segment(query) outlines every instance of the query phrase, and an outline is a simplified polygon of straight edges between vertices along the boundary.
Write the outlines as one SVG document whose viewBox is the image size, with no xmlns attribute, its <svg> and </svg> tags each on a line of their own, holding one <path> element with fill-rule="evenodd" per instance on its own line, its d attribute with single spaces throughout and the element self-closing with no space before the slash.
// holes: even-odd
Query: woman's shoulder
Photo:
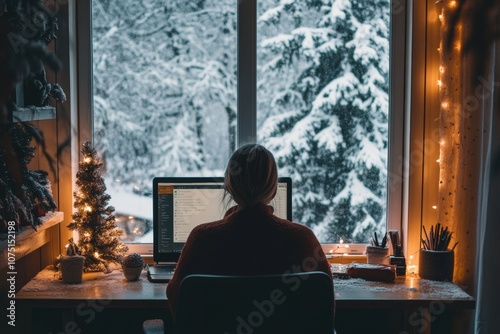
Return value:
<svg viewBox="0 0 500 334">
<path fill-rule="evenodd" d="M 222 220 L 219 220 L 200 224 L 195 227 L 191 232 L 191 234 L 204 234 L 219 230 L 224 227 L 225 222 L 223 218 Z"/>
<path fill-rule="evenodd" d="M 314 235 L 311 229 L 308 227 L 302 224 L 284 219 L 275 216 L 276 220 L 279 222 L 283 229 L 291 232 L 292 233 L 298 233 L 302 235 L 306 234 L 309 235 Z"/>
</svg>

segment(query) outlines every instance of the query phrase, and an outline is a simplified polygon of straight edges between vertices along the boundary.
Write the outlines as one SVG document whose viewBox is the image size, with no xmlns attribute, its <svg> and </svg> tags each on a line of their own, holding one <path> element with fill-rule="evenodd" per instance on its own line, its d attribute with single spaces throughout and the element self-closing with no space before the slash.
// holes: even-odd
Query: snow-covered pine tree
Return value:
<svg viewBox="0 0 500 334">
<path fill-rule="evenodd" d="M 128 248 L 120 239 L 123 231 L 117 228 L 114 213 L 114 207 L 108 205 L 110 197 L 106 192 L 106 187 L 101 174 L 102 161 L 98 157 L 96 151 L 92 146 L 90 142 L 86 140 L 81 151 L 83 158 L 79 165 L 76 184 L 78 188 L 74 193 L 74 206 L 77 210 L 72 217 L 74 221 L 67 226 L 71 230 L 77 230 L 79 234 L 78 246 L 84 257 L 84 266 L 85 270 L 111 272 L 110 263 L 119 263 L 121 258 Z"/>
<path fill-rule="evenodd" d="M 160 175 L 206 174 L 215 169 L 222 170 L 229 154 L 235 149 L 236 85 L 236 2 L 229 0 L 180 1 L 112 1 L 94 0 L 93 5 L 95 132 L 95 144 L 106 163 L 108 179 L 120 179 L 123 184 L 136 184 L 150 187 L 152 177 Z"/>
<path fill-rule="evenodd" d="M 268 101 L 270 111 L 259 132 L 259 140 L 275 153 L 281 174 L 292 176 L 297 192 L 294 199 L 294 218 L 313 229 L 322 242 L 338 242 L 340 237 L 349 242 L 365 242 L 374 230 L 385 231 L 385 224 L 388 132 L 389 0 L 269 0 L 258 20 L 264 31 L 261 46 L 265 49 L 260 59 L 264 73 L 273 73 L 276 79 L 260 80 L 259 92 L 274 89 L 274 98 Z"/>
</svg>

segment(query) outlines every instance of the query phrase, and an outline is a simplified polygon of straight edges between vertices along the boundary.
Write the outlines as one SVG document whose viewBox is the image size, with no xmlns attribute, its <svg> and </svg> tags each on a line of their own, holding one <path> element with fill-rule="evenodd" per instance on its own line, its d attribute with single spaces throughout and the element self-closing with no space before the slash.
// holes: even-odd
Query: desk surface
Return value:
<svg viewBox="0 0 500 334">
<path fill-rule="evenodd" d="M 125 279 L 121 269 L 116 269 L 110 274 L 98 273 L 83 273 L 83 284 L 65 284 L 58 278 L 60 274 L 50 269 L 44 269 L 16 294 L 16 301 L 25 306 L 34 307 L 52 307 L 56 308 L 75 307 L 84 300 L 97 300 L 106 301 L 108 307 L 123 308 L 131 307 L 152 308 L 168 308 L 165 283 L 150 283 L 144 270 L 139 281 L 130 282 Z M 419 306 L 427 306 L 431 303 L 439 301 L 451 308 L 466 308 L 471 309 L 475 307 L 474 299 L 457 286 L 449 282 L 439 282 L 420 279 L 416 277 L 398 277 L 395 283 L 372 282 L 361 279 L 334 279 L 334 285 L 336 304 L 337 309 L 362 308 L 411 308 Z"/>
</svg>

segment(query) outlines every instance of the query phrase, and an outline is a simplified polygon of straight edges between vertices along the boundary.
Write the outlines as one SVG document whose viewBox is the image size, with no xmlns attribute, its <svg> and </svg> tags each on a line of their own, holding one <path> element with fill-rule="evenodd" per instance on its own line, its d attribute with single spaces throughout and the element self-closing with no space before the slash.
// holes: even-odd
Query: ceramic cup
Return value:
<svg viewBox="0 0 500 334">
<path fill-rule="evenodd" d="M 130 281 L 134 281 L 138 280 L 141 274 L 143 268 L 142 266 L 134 267 L 127 267 L 122 265 L 123 272 L 125 277 Z"/>
<path fill-rule="evenodd" d="M 62 279 L 64 283 L 75 284 L 82 283 L 83 267 L 85 257 L 77 255 L 75 256 L 63 256 L 60 263 Z"/>
</svg>

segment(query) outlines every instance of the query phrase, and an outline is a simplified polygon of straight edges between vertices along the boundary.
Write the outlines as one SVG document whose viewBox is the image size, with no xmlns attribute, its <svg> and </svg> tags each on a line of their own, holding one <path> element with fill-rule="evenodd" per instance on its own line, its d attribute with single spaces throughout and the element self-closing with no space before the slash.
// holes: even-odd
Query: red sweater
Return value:
<svg viewBox="0 0 500 334">
<path fill-rule="evenodd" d="M 190 274 L 238 275 L 256 275 L 277 274 L 312 271 L 322 271 L 331 276 L 330 267 L 318 241 L 310 229 L 302 225 L 279 218 L 273 215 L 273 208 L 265 205 L 257 205 L 237 211 L 230 209 L 222 220 L 200 225 L 193 229 L 189 236 L 183 249 L 173 277 L 167 287 L 167 294 L 169 303 L 174 317 L 177 297 L 181 281 Z"/>
</svg>

